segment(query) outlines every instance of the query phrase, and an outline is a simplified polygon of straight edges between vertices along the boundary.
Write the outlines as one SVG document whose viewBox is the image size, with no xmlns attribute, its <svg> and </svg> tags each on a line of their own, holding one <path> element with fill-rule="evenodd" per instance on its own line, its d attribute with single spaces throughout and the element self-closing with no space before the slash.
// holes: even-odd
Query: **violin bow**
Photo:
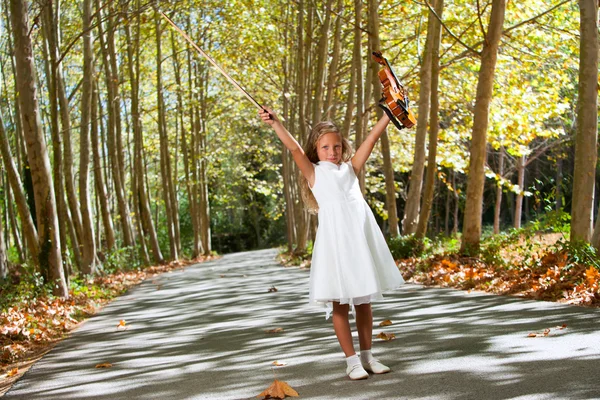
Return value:
<svg viewBox="0 0 600 400">
<path fill-rule="evenodd" d="M 169 18 L 163 12 L 159 10 L 159 12 L 173 27 L 177 31 L 203 56 L 232 84 L 250 100 L 256 107 L 262 111 L 266 111 L 263 106 L 258 103 L 242 86 L 238 83 L 225 71 L 217 64 L 213 58 L 202 50 L 190 37 Z"/>
</svg>

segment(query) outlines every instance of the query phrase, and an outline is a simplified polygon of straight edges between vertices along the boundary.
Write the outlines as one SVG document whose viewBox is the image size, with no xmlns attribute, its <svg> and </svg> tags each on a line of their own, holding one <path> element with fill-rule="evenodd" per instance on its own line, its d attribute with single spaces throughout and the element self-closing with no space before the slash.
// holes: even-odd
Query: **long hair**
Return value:
<svg viewBox="0 0 600 400">
<path fill-rule="evenodd" d="M 308 159 L 314 164 L 318 163 L 319 161 L 317 149 L 317 144 L 321 137 L 329 133 L 335 133 L 339 135 L 342 145 L 342 153 L 341 162 L 347 162 L 351 159 L 352 153 L 352 148 L 347 139 L 342 136 L 337 126 L 332 121 L 324 121 L 315 125 L 311 131 L 303 147 L 305 153 Z M 319 208 L 316 200 L 308 184 L 306 177 L 300 172 L 299 177 L 299 184 L 302 198 L 305 207 L 309 213 L 316 214 Z"/>
</svg>

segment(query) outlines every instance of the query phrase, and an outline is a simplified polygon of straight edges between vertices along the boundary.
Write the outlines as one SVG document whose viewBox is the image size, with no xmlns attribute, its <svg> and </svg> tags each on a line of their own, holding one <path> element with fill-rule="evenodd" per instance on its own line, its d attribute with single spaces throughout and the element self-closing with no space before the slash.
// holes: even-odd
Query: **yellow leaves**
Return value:
<svg viewBox="0 0 600 400">
<path fill-rule="evenodd" d="M 6 375 L 6 379 L 7 378 L 13 377 L 17 375 L 19 371 L 18 372 L 18 368 L 13 368 L 13 369 L 9 371 Z"/>
<path fill-rule="evenodd" d="M 379 323 L 379 326 L 382 327 L 392 325 L 392 321 L 388 319 L 386 320 L 385 320 Z"/>
<path fill-rule="evenodd" d="M 380 332 L 376 337 L 385 341 L 390 341 L 394 339 L 395 339 L 395 334 L 391 333 Z"/>
<path fill-rule="evenodd" d="M 595 267 L 591 266 L 585 271 L 585 274 L 586 280 L 589 286 L 593 287 L 598 288 L 598 281 L 600 278 L 600 273 Z"/>
<path fill-rule="evenodd" d="M 119 331 L 123 331 L 128 329 L 128 326 L 126 326 L 126 321 L 124 320 L 120 320 L 119 323 L 116 328 L 118 332 Z"/>
<path fill-rule="evenodd" d="M 269 398 L 278 399 L 283 399 L 287 396 L 294 397 L 298 397 L 299 395 L 290 385 L 283 381 L 278 381 L 276 378 L 273 383 L 264 391 L 255 397 L 262 397 L 265 399 Z"/>
<path fill-rule="evenodd" d="M 102 363 L 98 364 L 94 367 L 99 369 L 102 368 L 111 368 L 112 366 L 112 364 L 108 363 Z"/>
<path fill-rule="evenodd" d="M 273 365 L 277 367 L 281 367 L 286 365 L 288 364 L 284 362 L 280 362 L 276 360 L 277 361 L 273 361 L 272 365 Z"/>
</svg>

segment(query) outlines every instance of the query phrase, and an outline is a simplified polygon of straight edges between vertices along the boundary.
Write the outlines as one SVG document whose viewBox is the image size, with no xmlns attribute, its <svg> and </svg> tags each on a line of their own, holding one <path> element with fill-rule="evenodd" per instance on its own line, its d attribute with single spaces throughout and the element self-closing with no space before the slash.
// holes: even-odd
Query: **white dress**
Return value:
<svg viewBox="0 0 600 400">
<path fill-rule="evenodd" d="M 315 180 L 312 191 L 319 205 L 318 218 L 319 223 L 313 250 L 309 289 L 310 304 L 328 307 L 327 318 L 333 302 L 355 305 L 369 303 L 373 300 L 382 299 L 382 292 L 395 288 L 405 283 L 388 248 L 387 244 L 370 208 L 364 199 L 356 176 L 350 162 L 339 165 L 326 161 L 321 161 L 315 165 Z"/>
</svg>

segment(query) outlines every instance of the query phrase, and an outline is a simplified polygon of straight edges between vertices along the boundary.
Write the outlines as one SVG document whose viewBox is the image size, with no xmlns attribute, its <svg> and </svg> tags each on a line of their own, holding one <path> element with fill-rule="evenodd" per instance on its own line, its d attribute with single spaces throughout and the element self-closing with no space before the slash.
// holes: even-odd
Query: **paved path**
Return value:
<svg viewBox="0 0 600 400">
<path fill-rule="evenodd" d="M 398 339 L 389 342 L 375 341 L 374 353 L 394 370 L 390 373 L 354 383 L 345 377 L 345 364 L 329 321 L 325 321 L 324 314 L 307 307 L 308 270 L 281 267 L 274 260 L 277 251 L 267 250 L 228 255 L 219 260 L 190 267 L 149 280 L 108 305 L 32 367 L 5 396 L 6 400 L 71 399 L 252 399 L 273 382 L 275 375 L 295 388 L 304 399 L 600 399 L 600 310 L 590 309 L 447 289 L 436 289 L 407 284 L 375 305 L 375 323 L 391 318 L 394 325 L 374 330 L 394 333 Z M 547 328 L 552 328 L 548 337 L 527 338 L 530 332 L 542 332 Z M 128 330 L 116 331 L 120 319 L 126 319 Z M 266 335 L 265 330 L 283 327 L 284 333 Z M 113 363 L 110 369 L 96 369 L 95 364 Z M 274 360 L 287 363 L 284 367 L 271 367 Z M 553 329 L 567 323 L 566 330 Z M 279 291 L 268 293 L 273 285 Z"/>
</svg>

